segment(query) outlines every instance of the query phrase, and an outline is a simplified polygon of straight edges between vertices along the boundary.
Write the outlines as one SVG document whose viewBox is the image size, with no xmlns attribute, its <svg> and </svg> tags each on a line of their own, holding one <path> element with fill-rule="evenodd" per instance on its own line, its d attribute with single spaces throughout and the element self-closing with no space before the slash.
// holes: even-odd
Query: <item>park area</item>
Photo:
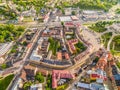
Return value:
<svg viewBox="0 0 120 90">
<path fill-rule="evenodd" d="M 1 78 L 0 81 L 0 90 L 6 90 L 8 86 L 12 80 L 14 76 L 13 74 L 6 76 L 5 78 Z"/>
<path fill-rule="evenodd" d="M 120 35 L 118 35 L 114 37 L 110 45 L 111 52 L 113 55 L 120 56 Z"/>
<path fill-rule="evenodd" d="M 112 32 L 108 32 L 110 33 L 106 33 L 101 36 L 102 42 L 103 43 L 105 48 L 107 48 L 107 46 L 109 41 L 112 36 Z"/>
<path fill-rule="evenodd" d="M 109 26 L 113 24 L 115 22 L 113 21 L 98 21 L 97 23 L 93 24 L 90 26 L 89 27 L 90 29 L 96 32 L 101 33 L 106 31 L 107 30 L 107 26 Z"/>
<path fill-rule="evenodd" d="M 55 54 L 56 56 L 56 52 L 58 51 L 59 48 L 60 50 L 61 45 L 60 47 L 60 42 L 58 42 L 58 40 L 51 37 L 50 37 L 48 41 L 50 42 L 49 50 L 51 50 L 54 56 Z"/>
<path fill-rule="evenodd" d="M 115 14 L 120 14 L 120 8 L 117 8 L 115 12 L 117 13 Z"/>
<path fill-rule="evenodd" d="M 20 35 L 24 32 L 25 28 L 21 26 L 17 26 L 10 24 L 6 25 L 4 24 L 0 24 L 0 43 L 3 43 L 13 41 L 18 39 Z"/>
<path fill-rule="evenodd" d="M 120 35 L 118 35 L 114 37 L 111 44 L 111 49 L 116 51 L 120 51 Z"/>
</svg>

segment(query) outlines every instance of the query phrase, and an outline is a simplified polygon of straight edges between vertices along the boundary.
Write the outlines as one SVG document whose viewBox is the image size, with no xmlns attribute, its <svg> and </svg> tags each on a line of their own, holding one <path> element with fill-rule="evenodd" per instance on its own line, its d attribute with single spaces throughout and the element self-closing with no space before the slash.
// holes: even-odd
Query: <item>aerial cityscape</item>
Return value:
<svg viewBox="0 0 120 90">
<path fill-rule="evenodd" d="M 120 0 L 0 0 L 0 90 L 120 90 Z"/>
</svg>

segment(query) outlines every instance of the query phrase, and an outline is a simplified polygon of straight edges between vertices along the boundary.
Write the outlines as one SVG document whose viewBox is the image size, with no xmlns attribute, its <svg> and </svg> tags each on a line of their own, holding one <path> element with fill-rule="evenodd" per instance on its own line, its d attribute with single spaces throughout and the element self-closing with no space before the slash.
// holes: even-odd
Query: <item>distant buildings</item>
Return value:
<svg viewBox="0 0 120 90">
<path fill-rule="evenodd" d="M 67 27 L 75 27 L 74 23 L 72 22 L 65 22 L 65 24 L 63 24 Z"/>
<path fill-rule="evenodd" d="M 42 36 L 43 37 L 51 37 L 49 36 L 56 38 L 61 38 L 62 36 L 62 30 L 61 29 L 63 28 L 59 27 L 52 27 L 54 28 L 50 28 L 43 31 Z"/>
<path fill-rule="evenodd" d="M 79 18 L 75 16 L 71 16 L 72 20 L 75 21 L 79 20 Z"/>
<path fill-rule="evenodd" d="M 103 19 L 107 18 L 106 15 L 102 14 L 105 12 L 101 11 L 94 11 L 88 10 L 84 10 L 82 13 L 82 18 L 83 20 L 92 21 L 99 19 Z"/>
<path fill-rule="evenodd" d="M 71 16 L 63 16 L 59 17 L 60 21 L 63 22 L 69 22 L 74 21 L 78 21 L 80 19 L 76 16 L 75 15 Z"/>
<path fill-rule="evenodd" d="M 20 15 L 25 16 L 35 16 L 36 14 L 36 9 L 35 11 L 33 7 L 32 9 L 31 9 L 27 11 L 22 12 L 22 14 Z"/>
<path fill-rule="evenodd" d="M 60 21 L 65 22 L 73 21 L 72 20 L 70 16 L 61 16 L 60 19 Z"/>
</svg>

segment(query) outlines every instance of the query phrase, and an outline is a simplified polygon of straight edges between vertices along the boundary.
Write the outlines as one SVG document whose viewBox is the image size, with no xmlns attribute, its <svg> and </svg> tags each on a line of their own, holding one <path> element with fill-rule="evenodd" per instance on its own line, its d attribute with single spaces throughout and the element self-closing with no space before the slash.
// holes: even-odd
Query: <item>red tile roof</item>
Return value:
<svg viewBox="0 0 120 90">
<path fill-rule="evenodd" d="M 74 26 L 73 22 L 67 22 L 66 21 L 65 26 Z"/>
<path fill-rule="evenodd" d="M 74 74 L 70 73 L 69 71 L 63 70 L 53 70 L 52 73 L 52 88 L 56 88 L 57 86 L 57 80 L 61 78 L 67 78 L 74 79 L 75 78 Z"/>
<path fill-rule="evenodd" d="M 62 60 L 62 53 L 61 52 L 57 52 L 57 58 L 58 60 Z"/>
<path fill-rule="evenodd" d="M 74 45 L 78 43 L 78 39 L 73 39 L 68 41 L 68 46 L 71 52 L 72 53 L 73 53 L 77 50 L 76 49 Z"/>
<path fill-rule="evenodd" d="M 70 58 L 68 53 L 65 53 L 65 57 L 68 61 Z"/>
</svg>

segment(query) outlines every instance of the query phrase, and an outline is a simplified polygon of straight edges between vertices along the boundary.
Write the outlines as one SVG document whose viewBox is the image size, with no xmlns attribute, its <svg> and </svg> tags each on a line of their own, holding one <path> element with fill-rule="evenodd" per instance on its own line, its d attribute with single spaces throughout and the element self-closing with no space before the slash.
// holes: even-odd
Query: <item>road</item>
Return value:
<svg viewBox="0 0 120 90">
<path fill-rule="evenodd" d="M 23 68 L 24 64 L 25 65 L 26 61 L 29 56 L 30 54 L 31 56 L 31 53 L 35 45 L 36 44 L 39 37 L 40 33 L 43 28 L 46 28 L 44 27 L 40 29 L 38 29 L 38 31 L 34 39 L 33 38 L 33 42 L 31 44 L 31 48 L 28 48 L 27 52 L 26 52 L 25 56 L 22 61 L 23 64 L 21 65 L 20 65 L 19 69 L 17 69 L 15 77 L 17 77 L 18 77 L 20 73 Z M 12 82 L 9 86 L 7 90 L 11 90 L 11 88 L 16 84 L 14 83 L 17 81 L 13 80 L 14 82 Z M 16 79 L 17 78 L 15 78 L 15 79 Z"/>
<path fill-rule="evenodd" d="M 89 31 L 90 30 L 83 30 L 82 32 L 84 39 L 91 43 L 92 43 L 93 47 L 95 47 L 95 50 L 99 50 L 97 49 L 101 48 L 101 46 L 98 42 L 96 38 L 98 38 L 98 35 L 94 33 Z M 14 76 L 17 77 L 18 77 L 18 76 L 20 73 L 27 59 L 31 53 L 37 41 L 41 30 L 39 30 L 37 35 L 35 37 L 32 44 L 31 43 L 31 48 L 28 49 L 25 55 L 25 56 L 22 61 L 22 66 L 21 64 L 19 68 L 16 72 L 18 73 Z M 67 69 L 67 70 L 71 70 L 77 68 L 78 66 L 79 68 L 82 63 L 81 64 L 77 63 L 77 64 Z M 55 0 L 53 4 L 52 5 L 53 8 L 55 6 L 55 2 L 58 2 L 58 1 L 58 0 Z M 87 56 L 84 58 L 83 59 L 84 62 L 88 57 L 89 59 L 89 55 Z M 9 86 L 10 89 L 11 87 L 12 86 L 15 84 L 15 83 L 16 82 L 10 84 L 11 86 Z M 78 79 L 82 76 L 80 76 L 75 80 L 80 80 Z M 32 24 L 28 23 L 28 25 L 32 25 L 33 23 Z M 62 0 L 59 0 L 59 1 L 60 2 Z M 22 23 L 21 25 L 23 25 Z M 26 23 L 25 25 L 27 25 Z"/>
<path fill-rule="evenodd" d="M 107 47 L 107 51 L 110 51 L 110 45 L 115 35 L 114 36 L 114 32 L 108 43 Z"/>
</svg>

